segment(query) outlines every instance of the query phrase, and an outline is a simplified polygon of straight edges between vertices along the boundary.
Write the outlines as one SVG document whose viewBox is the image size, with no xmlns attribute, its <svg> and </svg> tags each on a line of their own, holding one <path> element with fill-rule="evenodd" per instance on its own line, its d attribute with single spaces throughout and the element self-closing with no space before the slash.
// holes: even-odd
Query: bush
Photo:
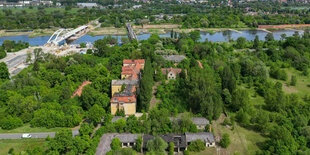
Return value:
<svg viewBox="0 0 310 155">
<path fill-rule="evenodd" d="M 290 86 L 291 85 L 292 86 L 296 86 L 297 80 L 296 76 L 292 75 L 291 80 Z"/>
<path fill-rule="evenodd" d="M 175 145 L 172 141 L 169 145 L 169 155 L 173 155 L 174 153 L 174 149 Z"/>
<path fill-rule="evenodd" d="M 221 142 L 220 140 L 220 144 L 223 148 L 227 148 L 230 144 L 231 143 L 229 135 L 226 133 L 224 134 L 223 135 Z"/>
<path fill-rule="evenodd" d="M 190 151 L 199 152 L 205 149 L 205 145 L 203 141 L 199 139 L 198 140 L 191 142 L 189 146 L 188 147 L 189 152 Z"/>
<path fill-rule="evenodd" d="M 185 150 L 184 153 L 184 155 L 189 155 L 189 151 L 187 150 Z"/>
<path fill-rule="evenodd" d="M 121 142 L 120 141 L 117 137 L 113 139 L 110 145 L 111 149 L 114 150 L 119 150 L 121 147 Z"/>
<path fill-rule="evenodd" d="M 3 119 L 0 124 L 1 124 L 1 128 L 7 130 L 9 130 L 14 129 L 23 125 L 23 121 L 20 118 L 16 117 L 8 116 L 8 117 Z"/>
</svg>

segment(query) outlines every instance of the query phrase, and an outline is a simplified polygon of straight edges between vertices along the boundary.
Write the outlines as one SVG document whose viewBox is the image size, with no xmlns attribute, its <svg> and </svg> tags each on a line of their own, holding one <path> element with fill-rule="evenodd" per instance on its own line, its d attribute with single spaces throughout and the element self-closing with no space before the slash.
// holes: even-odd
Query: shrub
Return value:
<svg viewBox="0 0 310 155">
<path fill-rule="evenodd" d="M 189 151 L 187 150 L 185 150 L 184 153 L 184 155 L 189 155 Z"/>
<path fill-rule="evenodd" d="M 169 155 L 173 155 L 174 153 L 174 147 L 175 145 L 172 141 L 169 145 Z"/>
<path fill-rule="evenodd" d="M 203 141 L 199 139 L 198 140 L 191 142 L 189 146 L 188 147 L 189 152 L 190 151 L 199 152 L 205 149 L 205 146 Z"/>
<path fill-rule="evenodd" d="M 292 86 L 296 86 L 297 80 L 296 76 L 292 75 L 291 80 L 290 86 L 291 85 Z"/>
<path fill-rule="evenodd" d="M 3 119 L 0 124 L 1 124 L 1 128 L 7 130 L 9 130 L 14 129 L 23 125 L 23 121 L 20 118 L 16 117 L 8 116 L 8 117 Z"/>
<path fill-rule="evenodd" d="M 110 145 L 111 149 L 114 150 L 119 150 L 121 147 L 121 142 L 120 141 L 117 137 L 113 139 Z"/>
<path fill-rule="evenodd" d="M 231 143 L 229 135 L 226 133 L 224 134 L 223 135 L 221 142 L 220 140 L 220 144 L 223 148 L 227 148 L 230 144 Z"/>
</svg>

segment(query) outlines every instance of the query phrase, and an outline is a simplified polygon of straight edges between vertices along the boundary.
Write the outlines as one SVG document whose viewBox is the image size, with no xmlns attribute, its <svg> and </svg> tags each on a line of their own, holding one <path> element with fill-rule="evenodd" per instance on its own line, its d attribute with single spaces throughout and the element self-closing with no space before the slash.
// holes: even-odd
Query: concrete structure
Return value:
<svg viewBox="0 0 310 155">
<path fill-rule="evenodd" d="M 214 136 L 212 132 L 207 132 L 191 133 L 187 133 L 189 132 L 185 133 L 186 141 L 187 145 L 190 145 L 191 142 L 199 139 L 203 141 L 204 142 L 206 147 L 214 147 L 215 145 L 215 140 Z"/>
<path fill-rule="evenodd" d="M 46 44 L 49 45 L 49 44 L 53 45 L 57 45 L 56 46 L 61 42 L 65 40 L 69 40 L 69 39 L 73 40 L 77 39 L 87 33 L 88 29 L 88 26 L 84 25 L 73 30 L 67 29 L 60 29 L 54 32 L 52 36 L 49 39 Z M 61 35 L 63 32 L 67 32 L 65 34 Z"/>
<path fill-rule="evenodd" d="M 164 76 L 165 75 L 166 75 L 168 80 L 172 79 L 176 79 L 177 78 L 177 74 L 178 75 L 181 73 L 182 69 L 178 68 L 174 68 L 170 67 L 172 68 L 162 68 L 161 70 Z"/>
<path fill-rule="evenodd" d="M 81 8 L 87 7 L 85 8 L 91 8 L 95 7 L 96 8 L 100 6 L 96 3 L 77 3 L 77 6 Z"/>
<path fill-rule="evenodd" d="M 197 129 L 202 130 L 204 130 L 207 124 L 210 124 L 209 120 L 203 117 L 192 117 L 191 119 L 194 124 L 196 125 Z M 170 121 L 181 121 L 182 118 L 180 117 L 169 117 Z"/>
<path fill-rule="evenodd" d="M 115 93 L 119 93 L 121 90 L 123 85 L 131 85 L 137 88 L 139 87 L 139 81 L 137 80 L 131 80 L 125 79 L 123 80 L 112 80 L 111 87 L 111 91 L 112 97 Z"/>
<path fill-rule="evenodd" d="M 113 96 L 110 101 L 111 105 L 111 112 L 114 116 L 117 111 L 124 111 L 125 115 L 134 115 L 136 112 L 136 102 L 137 104 L 135 93 L 134 95 L 135 89 L 133 86 L 129 85 L 127 85 L 124 91 L 119 93 L 115 93 Z"/>
<path fill-rule="evenodd" d="M 162 55 L 163 58 L 167 61 L 171 61 L 175 63 L 175 65 L 176 65 L 182 61 L 184 59 L 186 59 L 186 57 L 182 55 Z"/>
<path fill-rule="evenodd" d="M 96 150 L 96 155 L 103 155 L 107 152 L 111 150 L 110 145 L 111 143 L 114 138 L 118 138 L 122 144 L 123 149 L 124 148 L 131 147 L 135 146 L 140 135 L 142 136 L 143 144 L 142 149 L 143 147 L 143 151 L 147 151 L 146 147 L 148 141 L 153 139 L 156 137 L 155 136 L 147 134 L 132 134 L 126 133 L 122 134 L 114 133 L 108 133 L 106 134 L 105 134 L 101 137 L 100 142 Z M 202 132 L 198 133 L 194 133 L 176 134 L 172 134 L 174 133 L 169 134 L 157 135 L 160 137 L 166 142 L 168 143 L 173 142 L 175 145 L 174 151 L 177 152 L 183 151 L 187 149 L 188 145 L 193 141 L 200 139 L 204 142 L 206 147 L 214 147 L 215 145 L 215 139 L 213 133 L 209 132 Z M 168 147 L 166 151 L 168 151 Z"/>
<path fill-rule="evenodd" d="M 137 40 L 138 41 L 137 35 L 135 33 L 132 28 L 131 24 L 127 24 L 126 27 L 128 31 L 128 36 L 131 41 L 133 40 Z"/>
<path fill-rule="evenodd" d="M 114 114 L 118 111 L 124 111 L 126 116 L 127 115 L 134 115 L 136 111 L 136 94 L 138 89 L 140 77 L 141 77 L 140 72 L 140 70 L 144 68 L 145 61 L 142 59 L 133 60 L 125 59 L 124 61 L 123 59 L 123 64 L 121 76 L 122 80 L 112 80 L 112 82 L 111 87 L 112 87 L 111 91 L 112 97 L 110 101 L 111 105 L 111 114 L 116 115 Z M 121 87 L 125 86 L 125 88 Z"/>
<path fill-rule="evenodd" d="M 131 134 L 125 133 L 123 134 L 118 134 L 113 137 L 114 138 L 112 139 L 117 138 L 120 140 L 122 148 L 132 148 L 136 145 L 137 139 L 140 137 L 138 136 L 143 134 Z"/>
</svg>

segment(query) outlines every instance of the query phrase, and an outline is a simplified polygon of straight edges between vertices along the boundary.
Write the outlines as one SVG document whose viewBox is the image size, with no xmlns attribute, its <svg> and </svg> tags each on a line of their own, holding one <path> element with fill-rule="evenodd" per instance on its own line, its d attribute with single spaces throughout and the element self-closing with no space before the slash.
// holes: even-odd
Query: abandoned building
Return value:
<svg viewBox="0 0 310 155">
<path fill-rule="evenodd" d="M 192 121 L 196 126 L 198 130 L 205 130 L 206 125 L 211 123 L 209 121 L 209 120 L 203 117 L 192 117 L 191 119 Z M 179 121 L 183 118 L 180 117 L 169 117 L 170 121 Z"/>
<path fill-rule="evenodd" d="M 136 96 L 137 90 L 139 87 L 139 81 L 141 76 L 140 72 L 144 67 L 145 62 L 144 59 L 138 59 L 134 60 L 128 59 L 124 59 L 123 62 L 121 77 L 122 80 L 112 80 L 111 87 L 111 91 L 112 97 L 110 101 L 111 105 L 111 114 L 116 115 L 114 114 L 118 111 L 124 111 L 125 115 L 132 115 L 136 113 Z"/>
<path fill-rule="evenodd" d="M 193 133 L 177 134 L 170 133 L 172 134 L 167 134 L 157 135 L 161 138 L 168 144 L 172 142 L 175 144 L 174 152 L 180 152 L 186 150 L 187 150 L 188 145 L 192 142 L 199 139 L 204 142 L 205 146 L 208 147 L 214 147 L 215 145 L 215 139 L 213 133 L 209 132 L 201 132 L 197 133 Z M 147 151 L 147 145 L 148 141 L 153 139 L 156 137 L 155 136 L 147 134 L 134 134 L 124 133 L 122 134 L 118 134 L 114 135 L 112 139 L 116 138 L 117 137 L 120 141 L 123 148 L 131 147 L 135 146 L 140 135 L 142 136 L 143 144 L 142 148 L 144 153 L 145 152 Z"/>
<path fill-rule="evenodd" d="M 172 79 L 176 79 L 179 74 L 181 73 L 182 69 L 178 68 L 174 68 L 170 67 L 172 68 L 162 68 L 161 70 L 164 76 L 165 75 L 166 75 L 168 80 Z"/>
</svg>

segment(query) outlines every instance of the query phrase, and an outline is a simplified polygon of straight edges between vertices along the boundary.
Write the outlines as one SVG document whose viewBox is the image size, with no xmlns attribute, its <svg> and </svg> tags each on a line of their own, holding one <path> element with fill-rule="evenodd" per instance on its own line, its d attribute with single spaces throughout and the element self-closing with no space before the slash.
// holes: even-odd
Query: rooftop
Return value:
<svg viewBox="0 0 310 155">
<path fill-rule="evenodd" d="M 124 119 L 126 122 L 127 118 L 127 117 L 118 116 L 114 116 L 111 121 L 113 123 L 120 119 Z"/>
<path fill-rule="evenodd" d="M 175 144 L 175 148 L 176 147 L 180 146 L 178 147 L 185 148 L 186 146 L 186 138 L 184 134 L 165 134 L 161 135 L 157 135 L 160 137 L 166 142 L 169 144 L 171 142 L 173 142 Z M 155 136 L 147 134 L 145 135 L 143 135 L 143 147 L 146 147 L 148 141 L 154 139 L 155 137 Z"/>
<path fill-rule="evenodd" d="M 178 68 L 174 68 L 170 67 L 171 68 L 162 68 L 161 70 L 164 75 L 165 75 L 170 72 L 174 72 L 172 73 L 177 74 L 181 73 L 182 69 Z"/>
<path fill-rule="evenodd" d="M 215 142 L 215 139 L 213 133 L 209 132 L 204 132 L 194 133 L 190 133 L 186 132 L 185 135 L 186 138 L 186 142 L 191 142 L 199 139 L 205 142 L 209 142 L 211 143 Z"/>
<path fill-rule="evenodd" d="M 83 87 L 87 85 L 93 83 L 89 81 L 84 81 L 79 87 L 73 94 L 71 97 L 72 98 L 78 95 L 79 96 L 81 96 Z"/>
<path fill-rule="evenodd" d="M 191 119 L 194 124 L 197 125 L 205 125 L 210 124 L 209 120 L 203 117 L 192 117 Z M 169 117 L 170 121 L 180 121 L 181 119 L 181 117 Z"/>
<path fill-rule="evenodd" d="M 136 134 L 125 133 L 121 134 L 118 134 L 114 135 L 113 139 L 117 137 L 120 141 L 120 142 L 125 143 L 136 142 L 138 138 L 139 135 L 142 135 L 140 134 Z"/>
<path fill-rule="evenodd" d="M 125 79 L 123 80 L 112 80 L 112 85 L 124 85 L 122 84 L 129 85 L 138 85 L 139 83 L 139 81 L 137 80 L 131 80 Z"/>
<path fill-rule="evenodd" d="M 184 59 L 186 59 L 186 57 L 182 55 L 162 55 L 163 58 L 168 61 L 180 62 Z"/>
<path fill-rule="evenodd" d="M 143 59 L 124 59 L 123 62 L 123 64 L 134 64 L 138 62 L 141 64 L 144 64 L 145 62 L 145 60 Z"/>
</svg>

